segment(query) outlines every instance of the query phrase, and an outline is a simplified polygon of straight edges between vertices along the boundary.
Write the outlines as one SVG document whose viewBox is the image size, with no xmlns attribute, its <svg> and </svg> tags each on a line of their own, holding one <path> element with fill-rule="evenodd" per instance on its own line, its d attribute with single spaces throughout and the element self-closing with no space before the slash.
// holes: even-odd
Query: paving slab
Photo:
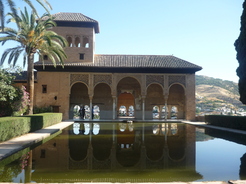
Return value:
<svg viewBox="0 0 246 184">
<path fill-rule="evenodd" d="M 37 131 L 20 136 L 1 143 L 0 144 L 0 160 L 2 160 L 15 153 L 34 144 L 39 142 L 53 134 L 67 127 L 72 124 L 73 124 L 73 121 L 63 121 L 63 122 L 53 125 Z"/>
</svg>

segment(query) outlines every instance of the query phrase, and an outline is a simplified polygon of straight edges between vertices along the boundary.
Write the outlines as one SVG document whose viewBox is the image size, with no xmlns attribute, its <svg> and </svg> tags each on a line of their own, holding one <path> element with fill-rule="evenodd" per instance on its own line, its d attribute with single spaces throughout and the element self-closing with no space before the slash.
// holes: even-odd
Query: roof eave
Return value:
<svg viewBox="0 0 246 184">
<path fill-rule="evenodd" d="M 34 68 L 38 71 L 47 71 L 66 72 L 93 72 L 112 73 L 194 73 L 201 70 L 203 68 L 159 68 L 141 67 L 105 67 L 85 66 L 64 66 L 64 68 L 61 66 L 59 66 L 55 67 L 51 65 L 47 65 L 44 67 L 40 65 L 35 65 Z"/>
</svg>

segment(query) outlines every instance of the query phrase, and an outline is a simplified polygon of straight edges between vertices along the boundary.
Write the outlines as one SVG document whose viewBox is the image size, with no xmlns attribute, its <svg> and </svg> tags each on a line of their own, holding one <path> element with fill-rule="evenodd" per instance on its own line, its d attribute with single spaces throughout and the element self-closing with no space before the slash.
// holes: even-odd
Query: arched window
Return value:
<svg viewBox="0 0 246 184">
<path fill-rule="evenodd" d="M 134 106 L 132 105 L 130 105 L 128 109 L 128 116 L 129 116 L 133 117 L 134 115 Z"/>
<path fill-rule="evenodd" d="M 158 106 L 154 106 L 153 109 L 152 113 L 153 117 L 153 119 L 159 119 L 159 107 Z"/>
<path fill-rule="evenodd" d="M 168 117 L 168 108 L 165 106 L 163 106 L 161 112 L 161 118 L 164 119 L 166 118 L 164 117 Z"/>
<path fill-rule="evenodd" d="M 172 106 L 171 111 L 171 119 L 177 119 L 177 115 L 178 111 L 176 106 Z"/>
<path fill-rule="evenodd" d="M 89 48 L 89 41 L 88 37 L 83 37 L 83 44 L 84 48 Z"/>
<path fill-rule="evenodd" d="M 172 123 L 171 126 L 171 131 L 172 135 L 174 135 L 178 133 L 178 128 L 177 123 Z"/>
<path fill-rule="evenodd" d="M 80 106 L 79 105 L 75 105 L 73 109 L 73 119 L 79 119 L 80 118 L 79 109 L 80 111 Z"/>
<path fill-rule="evenodd" d="M 119 111 L 119 116 L 126 116 L 126 111 L 127 111 L 125 106 L 120 106 Z"/>
<path fill-rule="evenodd" d="M 85 110 L 85 119 L 90 119 L 91 115 L 91 111 L 89 106 L 87 105 L 84 106 Z"/>
<path fill-rule="evenodd" d="M 93 119 L 100 119 L 100 110 L 99 106 L 95 105 L 94 107 L 93 105 L 93 113 L 92 111 L 93 115 Z"/>
<path fill-rule="evenodd" d="M 72 47 L 72 39 L 69 35 L 69 37 L 67 37 L 68 47 Z"/>
<path fill-rule="evenodd" d="M 80 47 L 80 39 L 81 38 L 77 37 L 75 39 L 75 47 Z"/>
</svg>

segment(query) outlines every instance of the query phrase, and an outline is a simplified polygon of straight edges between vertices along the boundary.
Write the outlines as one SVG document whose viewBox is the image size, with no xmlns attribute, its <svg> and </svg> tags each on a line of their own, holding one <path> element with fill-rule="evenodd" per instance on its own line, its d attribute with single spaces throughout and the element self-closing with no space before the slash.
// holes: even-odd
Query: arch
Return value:
<svg viewBox="0 0 246 184">
<path fill-rule="evenodd" d="M 79 119 L 80 116 L 79 115 L 80 106 L 77 104 L 74 105 L 72 111 L 73 109 L 73 119 Z"/>
<path fill-rule="evenodd" d="M 99 134 L 95 134 L 92 130 L 92 135 L 91 142 L 93 149 L 93 155 L 95 159 L 101 161 L 105 161 L 109 159 L 110 157 L 112 147 L 113 143 L 113 140 L 108 138 L 108 136 L 104 136 L 100 136 L 101 132 L 104 135 L 105 135 L 109 134 L 110 130 L 108 128 L 108 124 L 102 124 L 101 122 L 100 127 L 100 132 Z M 93 123 L 93 127 L 95 127 L 95 125 L 100 125 L 97 123 Z"/>
<path fill-rule="evenodd" d="M 70 36 L 67 37 L 68 47 L 73 47 L 72 41 L 72 37 Z"/>
<path fill-rule="evenodd" d="M 156 82 L 153 82 L 151 83 L 147 86 L 146 87 L 147 90 L 151 85 L 157 85 L 161 87 L 162 91 L 164 91 L 164 89 L 162 85 Z"/>
<path fill-rule="evenodd" d="M 85 48 L 89 48 L 90 47 L 89 42 L 89 38 L 87 37 L 83 37 L 83 47 Z"/>
<path fill-rule="evenodd" d="M 93 104 L 98 106 L 100 110 L 100 119 L 107 119 L 108 117 L 112 117 L 113 100 L 111 94 L 111 88 L 108 84 L 104 83 L 99 83 L 94 87 Z"/>
<path fill-rule="evenodd" d="M 125 75 L 126 76 L 123 75 L 119 76 L 119 77 L 117 81 L 118 85 L 121 81 L 122 83 L 122 80 L 132 80 L 135 81 L 133 80 L 137 81 L 137 82 L 140 86 L 141 82 L 140 79 L 137 77 L 139 76 L 135 76 Z"/>
<path fill-rule="evenodd" d="M 141 86 L 139 82 L 136 78 L 132 77 L 124 77 L 118 82 L 117 87 L 117 91 L 118 101 L 117 99 L 118 104 L 117 105 L 117 109 L 119 110 L 121 106 L 125 106 L 127 113 L 126 112 L 127 117 L 129 114 L 128 110 L 130 106 L 134 106 L 131 108 L 134 109 L 134 117 L 140 118 L 141 114 L 140 115 L 141 100 L 140 102 L 141 92 Z"/>
<path fill-rule="evenodd" d="M 128 109 L 128 116 L 133 117 L 134 115 L 134 106 L 132 105 L 130 105 Z"/>
<path fill-rule="evenodd" d="M 172 106 L 171 109 L 171 119 L 177 119 L 178 111 L 178 110 L 177 106 Z"/>
<path fill-rule="evenodd" d="M 93 108 L 92 114 L 93 118 L 91 119 L 95 119 L 99 120 L 100 118 L 100 107 L 98 105 L 94 105 Z"/>
<path fill-rule="evenodd" d="M 174 84 L 170 86 L 169 91 L 168 99 L 167 101 L 169 112 L 173 111 L 172 110 L 173 105 L 174 106 L 176 107 L 178 112 L 177 114 L 177 118 L 180 119 L 184 119 L 185 117 L 185 88 L 180 84 Z M 171 114 L 170 112 L 168 117 L 169 118 L 171 118 Z"/>
<path fill-rule="evenodd" d="M 185 158 L 186 154 L 185 155 L 186 147 L 186 140 L 185 135 L 186 137 L 185 125 L 181 124 L 174 124 L 170 123 L 172 124 L 168 124 L 169 133 L 168 134 L 167 142 L 169 154 L 169 158 L 174 161 L 181 161 Z"/>
<path fill-rule="evenodd" d="M 161 119 L 165 119 L 165 117 L 168 117 L 168 112 L 169 114 L 168 109 L 168 107 L 164 105 L 163 105 L 161 109 Z"/>
<path fill-rule="evenodd" d="M 72 85 L 70 89 L 70 110 L 69 117 L 70 119 L 73 118 L 73 108 L 75 105 L 84 106 L 87 104 L 90 104 L 89 96 L 88 94 L 88 90 L 87 86 L 83 83 L 77 82 Z"/>
<path fill-rule="evenodd" d="M 153 109 L 152 113 L 153 111 L 152 115 L 153 119 L 159 119 L 160 115 L 160 110 L 158 106 L 154 106 Z"/>
<path fill-rule="evenodd" d="M 161 117 L 160 110 L 163 105 L 164 103 L 165 105 L 165 101 L 163 93 L 163 89 L 161 85 L 156 83 L 153 83 L 149 85 L 147 89 L 147 93 L 145 102 L 145 106 L 146 114 L 145 114 L 147 119 L 159 119 Z M 153 107 L 155 107 L 156 106 L 158 108 L 158 112 L 153 112 Z"/>
<path fill-rule="evenodd" d="M 151 126 L 145 127 L 144 138 L 146 149 L 146 154 L 148 158 L 149 159 L 153 161 L 157 161 L 161 159 L 163 156 L 163 149 L 165 144 L 164 143 L 165 139 L 161 132 L 161 127 L 162 125 L 158 123 L 152 123 L 149 125 Z"/>
<path fill-rule="evenodd" d="M 84 106 L 85 110 L 85 117 L 83 118 L 87 119 L 90 119 L 91 115 L 91 110 L 89 106 L 90 105 L 86 105 Z"/>
<path fill-rule="evenodd" d="M 118 97 L 118 113 L 119 111 L 118 115 L 121 116 L 130 116 L 128 109 L 130 108 L 130 106 L 134 107 L 134 97 L 131 93 L 123 92 L 125 93 L 121 93 Z"/>
<path fill-rule="evenodd" d="M 169 92 L 171 87 L 177 85 L 181 86 L 183 89 L 185 95 L 186 91 L 185 93 L 186 89 L 185 91 L 186 87 L 182 84 L 177 82 L 176 83 L 172 83 L 168 88 L 168 92 Z"/>
<path fill-rule="evenodd" d="M 81 161 L 85 159 L 87 155 L 87 152 L 89 144 L 89 136 L 85 137 L 86 136 L 82 133 L 83 129 L 83 124 L 80 124 L 79 122 L 79 134 L 74 134 L 73 127 L 74 126 L 70 126 L 69 133 L 69 141 L 68 139 L 69 152 L 70 158 L 75 161 Z"/>
<path fill-rule="evenodd" d="M 75 47 L 80 47 L 80 39 L 81 38 L 77 37 L 75 39 Z"/>
</svg>

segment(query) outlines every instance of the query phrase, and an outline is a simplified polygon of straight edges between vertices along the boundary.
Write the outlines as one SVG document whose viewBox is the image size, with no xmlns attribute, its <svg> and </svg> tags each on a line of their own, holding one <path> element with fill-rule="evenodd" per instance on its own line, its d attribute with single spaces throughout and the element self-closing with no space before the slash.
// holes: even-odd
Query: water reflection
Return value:
<svg viewBox="0 0 246 184">
<path fill-rule="evenodd" d="M 208 129 L 197 129 L 193 126 L 177 123 L 135 123 L 129 120 L 128 122 L 114 123 L 85 122 L 75 123 L 70 127 L 62 131 L 60 135 L 31 151 L 20 159 L 9 164 L 0 161 L 0 182 L 11 182 L 69 183 L 76 182 L 161 182 L 184 181 L 182 182 L 221 180 L 229 180 L 246 179 L 246 155 L 245 147 L 232 142 L 245 142 L 246 138 L 238 134 L 231 134 Z M 215 135 L 222 137 L 230 141 L 215 138 Z M 204 130 L 209 135 L 203 134 Z"/>
<path fill-rule="evenodd" d="M 95 182 L 103 181 L 99 173 L 104 173 L 103 177 L 105 182 L 107 177 L 110 182 L 119 182 L 128 178 L 128 182 L 145 182 L 150 179 L 143 176 L 147 173 L 156 173 L 150 181 L 177 181 L 176 179 L 182 176 L 182 181 L 194 181 L 201 178 L 201 175 L 196 172 L 195 167 L 195 127 L 183 124 L 155 123 L 134 123 L 130 121 L 121 123 L 75 123 L 56 138 L 40 146 L 33 150 L 33 158 L 35 170 L 32 174 L 32 180 L 39 182 L 58 182 L 91 181 L 90 176 Z M 45 150 L 45 157 L 41 157 L 43 150 Z M 134 181 L 128 175 L 134 175 Z"/>
</svg>

